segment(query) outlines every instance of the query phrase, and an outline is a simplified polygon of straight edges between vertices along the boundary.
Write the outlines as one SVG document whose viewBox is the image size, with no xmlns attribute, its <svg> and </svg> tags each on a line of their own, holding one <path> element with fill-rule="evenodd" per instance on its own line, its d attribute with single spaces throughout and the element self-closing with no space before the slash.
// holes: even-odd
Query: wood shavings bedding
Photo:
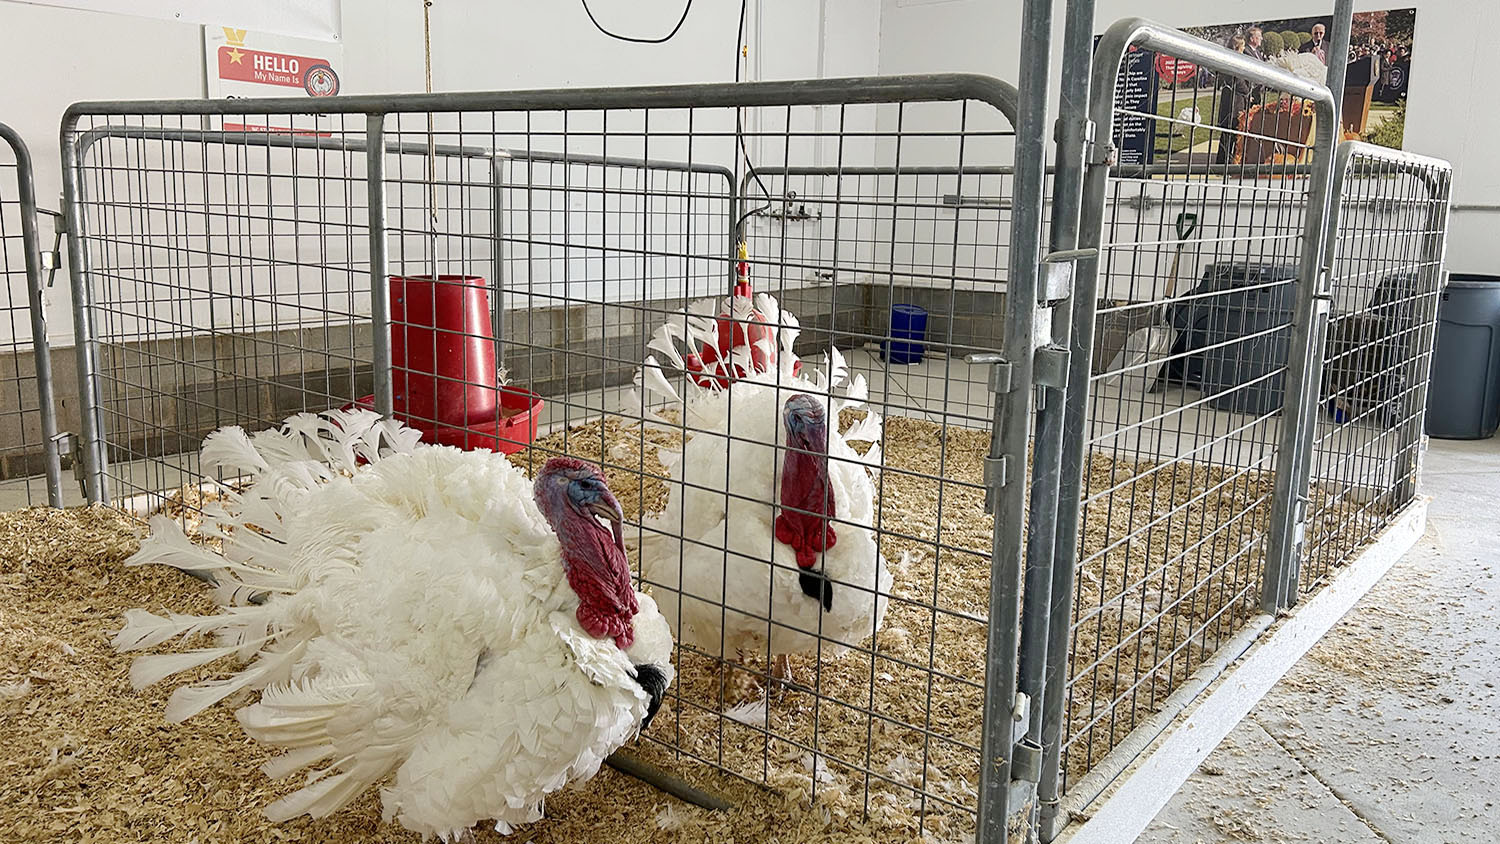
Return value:
<svg viewBox="0 0 1500 844">
<path fill-rule="evenodd" d="M 895 567 L 895 598 L 871 654 L 857 651 L 819 665 L 812 656 L 793 661 L 799 681 L 817 688 L 819 695 L 787 694 L 737 710 L 737 721 L 719 714 L 746 702 L 741 685 L 723 683 L 714 660 L 684 650 L 679 659 L 679 681 L 636 754 L 730 800 L 737 808 L 718 814 L 686 805 L 612 769 L 548 802 L 546 819 L 507 840 L 535 842 L 717 841 L 860 842 L 972 840 L 977 768 L 980 707 L 992 529 L 979 486 L 989 434 L 897 417 L 887 420 L 880 514 L 885 558 Z M 170 685 L 134 693 L 127 680 L 129 661 L 107 646 L 128 607 L 203 613 L 211 609 L 203 584 L 172 569 L 119 565 L 136 547 L 140 524 L 107 508 L 35 509 L 0 515 L 0 739 L 8 748 L 0 779 L 0 840 L 52 842 L 412 842 L 415 836 L 382 821 L 374 792 L 332 817 L 271 825 L 258 810 L 299 784 L 269 782 L 258 768 L 272 755 L 243 736 L 228 706 L 217 706 L 182 725 L 165 724 L 161 714 Z M 662 506 L 667 492 L 656 450 L 681 435 L 665 426 L 638 427 L 608 419 L 550 435 L 511 459 L 525 469 L 556 450 L 603 462 L 629 519 Z M 1218 613 L 1213 590 L 1203 589 L 1204 599 L 1182 602 L 1183 621 Z M 1101 596 L 1120 589 L 1103 570 L 1080 573 L 1080 583 L 1098 582 Z M 191 521 L 194 491 L 167 505 Z M 1139 474 L 1143 467 L 1096 464 L 1090 471 Z M 686 754 L 709 760 L 764 786 L 718 772 Z M 1147 712 L 1166 691 L 1162 693 L 1127 703 Z M 1095 520 L 1119 517 L 1090 513 L 1085 536 L 1099 533 Z M 746 668 L 763 672 L 765 658 L 750 655 Z M 503 840 L 483 831 L 479 841 Z"/>
</svg>

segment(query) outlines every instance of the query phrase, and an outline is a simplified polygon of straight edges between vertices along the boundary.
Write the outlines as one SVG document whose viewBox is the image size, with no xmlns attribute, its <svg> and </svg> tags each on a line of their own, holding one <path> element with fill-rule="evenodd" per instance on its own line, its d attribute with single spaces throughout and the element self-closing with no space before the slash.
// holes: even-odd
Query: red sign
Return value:
<svg viewBox="0 0 1500 844">
<path fill-rule="evenodd" d="M 1185 83 L 1194 79 L 1198 70 L 1197 66 L 1190 62 L 1160 54 L 1158 54 L 1155 63 L 1158 76 L 1164 80 L 1177 83 Z"/>
<path fill-rule="evenodd" d="M 338 90 L 338 80 L 329 61 L 325 59 L 261 51 L 230 45 L 224 45 L 217 48 L 220 79 L 304 89 L 310 96 L 334 96 Z"/>
</svg>

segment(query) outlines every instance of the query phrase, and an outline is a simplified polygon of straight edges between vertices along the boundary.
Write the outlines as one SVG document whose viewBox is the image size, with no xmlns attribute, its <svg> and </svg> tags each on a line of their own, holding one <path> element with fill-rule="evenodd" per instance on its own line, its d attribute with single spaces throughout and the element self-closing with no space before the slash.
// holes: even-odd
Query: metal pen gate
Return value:
<svg viewBox="0 0 1500 844">
<path fill-rule="evenodd" d="M 736 710 L 735 671 L 766 683 L 771 653 L 736 654 L 681 643 L 678 681 L 648 738 L 664 757 L 763 782 L 804 771 L 811 791 L 845 795 L 855 808 L 941 837 L 1006 826 L 1007 771 L 980 758 L 1003 758 L 1010 741 L 1021 562 L 1021 512 L 992 494 L 1027 467 L 1028 405 L 987 396 L 988 378 L 971 385 L 964 354 L 1029 361 L 1035 335 L 1027 283 L 1039 262 L 1019 237 L 967 264 L 933 241 L 932 315 L 949 326 L 924 337 L 926 380 L 974 393 L 964 410 L 910 397 L 888 362 L 890 332 L 872 325 L 862 286 L 894 260 L 872 252 L 865 230 L 903 226 L 901 197 L 882 191 L 835 191 L 817 202 L 835 245 L 827 255 L 801 255 L 782 238 L 768 238 L 727 175 L 748 154 L 760 165 L 1000 167 L 1014 166 L 1016 90 L 991 78 L 952 75 L 780 83 L 300 100 L 80 104 L 67 113 L 64 162 L 79 345 L 83 352 L 90 493 L 142 514 L 166 508 L 188 522 L 219 479 L 205 477 L 192 450 L 205 431 L 225 424 L 270 425 L 289 413 L 361 402 L 418 423 L 432 418 L 404 403 L 401 384 L 422 375 L 396 348 L 426 328 L 411 312 L 414 284 L 477 302 L 476 289 L 491 295 L 488 326 L 467 322 L 448 333 L 463 347 L 461 370 L 438 377 L 467 397 L 503 364 L 515 391 L 540 395 L 535 442 L 512 456 L 525 469 L 551 453 L 568 453 L 602 462 L 644 548 L 654 507 L 674 489 L 706 490 L 739 501 L 728 478 L 674 477 L 657 451 L 689 434 L 714 435 L 631 386 L 654 329 L 682 317 L 686 304 L 726 294 L 735 275 L 734 235 L 751 242 L 750 279 L 803 321 L 795 352 L 839 384 L 858 375 L 870 396 L 857 404 L 887 419 L 886 458 L 871 467 L 881 502 L 868 528 L 897 582 L 878 596 L 891 607 L 877 637 L 797 631 L 847 655 L 798 662 L 807 707 L 771 700 L 757 718 Z M 957 293 L 1001 276 L 1018 305 L 959 338 L 952 318 L 969 316 Z M 1013 227 L 1039 231 L 1040 199 L 1021 188 Z M 451 426 L 461 438 L 496 436 L 462 420 Z M 681 542 L 725 556 L 725 539 Z M 751 110 L 753 131 L 736 132 L 740 110 Z M 492 150 L 506 151 L 507 171 L 496 177 Z M 680 589 L 672 582 L 642 577 L 654 590 Z M 734 614 L 724 597 L 695 596 Z M 770 633 L 783 622 L 750 613 Z"/>
<path fill-rule="evenodd" d="M 1044 767 L 1040 790 L 1044 836 L 1057 834 L 1062 794 L 1084 802 L 1103 790 L 1130 759 L 1110 755 L 1213 650 L 1255 614 L 1280 559 L 1290 552 L 1276 526 L 1294 492 L 1292 461 L 1305 428 L 1305 369 L 1318 290 L 1334 141 L 1332 97 L 1327 89 L 1225 49 L 1143 20 L 1127 18 L 1108 29 L 1096 48 L 1089 115 L 1099 139 L 1087 161 L 1080 247 L 1099 250 L 1082 261 L 1071 317 L 1074 326 L 1065 413 L 1060 499 L 1052 585 L 1059 609 L 1047 620 L 1049 677 L 1067 679 L 1046 685 Z M 1167 114 L 1143 113 L 1116 101 L 1133 47 L 1193 62 L 1203 69 L 1265 87 L 1270 121 L 1211 132 L 1175 116 L 1179 99 L 1197 110 L 1197 92 L 1162 91 Z M 1110 167 L 1131 134 L 1156 146 L 1166 165 L 1137 177 L 1111 178 Z M 1136 330 L 1108 360 L 1092 350 L 1098 317 L 1121 319 Z M 1233 150 L 1220 165 L 1211 153 L 1220 145 Z"/>
<path fill-rule="evenodd" d="M 1310 370 L 1321 373 L 1317 405 L 1320 411 L 1308 453 L 1306 539 L 1288 602 L 1321 586 L 1330 572 L 1350 559 L 1416 499 L 1429 382 L 1441 294 L 1452 175 L 1448 162 L 1349 140 L 1339 146 L 1332 175 L 1334 200 L 1328 227 L 1326 267 L 1333 277 L 1333 297 L 1326 320 L 1320 326 Z"/>
<path fill-rule="evenodd" d="M 0 146 L 9 156 L 0 160 L 0 284 L 4 297 L 0 307 L 0 417 L 0 510 L 16 506 L 63 506 L 58 431 L 52 392 L 51 361 L 43 305 L 43 271 L 33 168 L 30 153 L 19 135 L 10 127 L 0 123 Z"/>
</svg>

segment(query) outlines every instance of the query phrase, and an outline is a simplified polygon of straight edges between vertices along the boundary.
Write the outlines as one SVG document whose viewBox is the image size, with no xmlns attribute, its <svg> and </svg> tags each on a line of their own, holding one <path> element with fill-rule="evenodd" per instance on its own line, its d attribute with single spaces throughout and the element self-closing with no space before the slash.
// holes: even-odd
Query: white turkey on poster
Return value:
<svg viewBox="0 0 1500 844">
<path fill-rule="evenodd" d="M 724 385 L 691 376 L 696 369 L 677 345 L 702 349 L 725 335 L 713 301 L 698 302 L 657 330 L 648 347 L 654 352 L 638 372 L 637 383 L 645 391 L 675 403 L 688 433 L 681 453 L 662 453 L 669 475 L 669 498 L 661 514 L 645 521 L 640 551 L 643 576 L 653 584 L 663 613 L 680 640 L 713 655 L 746 654 L 769 649 L 778 686 L 791 684 L 789 654 L 805 653 L 830 658 L 871 637 L 880 629 L 892 583 L 891 572 L 879 553 L 875 533 L 876 475 L 881 464 L 882 419 L 866 403 L 868 389 L 863 375 L 850 376 L 839 351 L 831 348 L 825 371 L 797 374 L 801 363 L 793 352 L 799 322 L 764 293 L 751 302 L 736 296 L 723 310 L 741 320 L 756 312 L 772 330 L 754 333 L 758 349 L 739 345 L 726 352 L 740 376 Z M 839 429 L 843 410 L 861 411 L 862 417 Z M 869 445 L 863 456 L 854 447 L 855 442 Z"/>
<path fill-rule="evenodd" d="M 1327 68 L 1319 57 L 1311 53 L 1303 53 L 1287 51 L 1269 59 L 1272 65 L 1294 74 L 1302 78 L 1320 85 L 1326 84 L 1327 76 Z"/>
<path fill-rule="evenodd" d="M 260 690 L 259 700 L 235 713 L 250 737 L 288 751 L 263 767 L 275 779 L 318 764 L 305 786 L 265 808 L 272 820 L 328 816 L 380 782 L 385 816 L 426 837 L 466 837 L 473 824 L 492 819 L 500 833 L 541 817 L 544 797 L 569 783 L 591 777 L 606 757 L 648 725 L 673 677 L 670 630 L 649 596 L 634 592 L 621 538 L 621 510 L 594 466 L 566 457 L 550 460 L 531 482 L 501 454 L 420 444 L 417 432 L 363 410 L 295 415 L 282 428 L 249 435 L 237 427 L 220 430 L 204 441 L 203 464 L 250 482 L 204 510 L 201 535 L 222 542 L 223 556 L 189 539 L 171 518 L 158 515 L 132 564 L 161 563 L 214 576 L 223 610 L 205 617 L 131 610 L 113 645 L 122 652 L 150 648 L 180 636 L 216 633 L 218 647 L 136 658 L 131 681 L 139 689 L 182 671 L 234 654 L 250 665 L 229 677 L 174 690 L 165 711 L 168 721 L 180 722 L 242 689 Z"/>
</svg>

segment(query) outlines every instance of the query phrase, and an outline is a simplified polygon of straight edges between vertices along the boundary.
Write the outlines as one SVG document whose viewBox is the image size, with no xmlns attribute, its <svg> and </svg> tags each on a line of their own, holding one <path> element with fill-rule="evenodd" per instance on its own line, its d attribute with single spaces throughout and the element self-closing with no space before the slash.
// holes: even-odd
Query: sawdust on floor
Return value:
<svg viewBox="0 0 1500 844">
<path fill-rule="evenodd" d="M 728 814 L 687 806 L 611 769 L 548 802 L 548 818 L 523 830 L 517 840 L 571 842 L 726 840 L 783 842 L 957 840 L 972 836 L 976 795 L 992 525 L 983 507 L 982 466 L 989 433 L 897 417 L 886 419 L 885 469 L 879 480 L 882 552 L 896 574 L 891 607 L 872 648 L 820 663 L 813 656 L 794 660 L 797 678 L 818 693 L 774 696 L 758 711 L 721 682 L 716 660 L 684 650 L 679 655 L 679 679 L 637 754 L 735 802 Z M 22 841 L 413 841 L 415 837 L 381 820 L 374 792 L 332 817 L 271 826 L 258 810 L 299 783 L 270 783 L 257 768 L 271 755 L 243 736 L 228 706 L 218 706 L 180 726 L 160 718 L 169 685 L 134 693 L 126 679 L 130 660 L 107 647 L 127 607 L 200 613 L 212 610 L 202 583 L 170 569 L 118 565 L 136 547 L 139 524 L 111 510 L 89 508 L 64 511 L 33 509 L 0 516 L 0 737 L 11 748 L 0 783 L 0 827 Z M 1171 677 L 1155 682 L 1154 654 L 1169 652 L 1183 661 L 1171 676 L 1180 682 L 1209 650 L 1190 635 L 1213 618 L 1232 632 L 1251 610 L 1240 593 L 1212 580 L 1229 572 L 1254 570 L 1258 556 L 1222 567 L 1195 566 L 1190 555 L 1147 580 L 1171 582 L 1174 601 L 1141 589 L 1139 573 L 1160 548 L 1147 541 L 1105 550 L 1121 524 L 1144 524 L 1173 504 L 1137 496 L 1129 513 L 1091 508 L 1085 521 L 1079 608 L 1108 608 L 1110 623 L 1080 626 L 1073 657 L 1075 699 L 1082 655 L 1097 649 L 1113 654 L 1092 695 L 1127 719 L 1143 717 L 1171 690 Z M 511 459 L 524 468 L 540 465 L 533 457 L 561 451 L 602 463 L 629 519 L 664 506 L 668 487 L 655 448 L 673 446 L 678 431 L 603 420 L 550 435 Z M 1221 551 L 1210 512 L 1238 510 L 1248 532 L 1264 528 L 1262 478 L 1234 486 L 1221 484 L 1223 469 L 1201 467 L 1179 482 L 1204 493 L 1173 545 L 1205 538 L 1205 556 Z M 1089 472 L 1116 479 L 1142 476 L 1152 465 L 1095 456 Z M 1070 736 L 1097 722 L 1098 705 L 1070 700 Z M 1069 758 L 1069 773 L 1081 772 L 1109 748 Z M 190 519 L 197 492 L 170 502 L 174 514 Z M 1148 631 L 1125 622 L 1155 600 Z M 744 668 L 764 672 L 764 659 L 750 658 Z M 745 777 L 727 776 L 693 757 Z"/>
</svg>

